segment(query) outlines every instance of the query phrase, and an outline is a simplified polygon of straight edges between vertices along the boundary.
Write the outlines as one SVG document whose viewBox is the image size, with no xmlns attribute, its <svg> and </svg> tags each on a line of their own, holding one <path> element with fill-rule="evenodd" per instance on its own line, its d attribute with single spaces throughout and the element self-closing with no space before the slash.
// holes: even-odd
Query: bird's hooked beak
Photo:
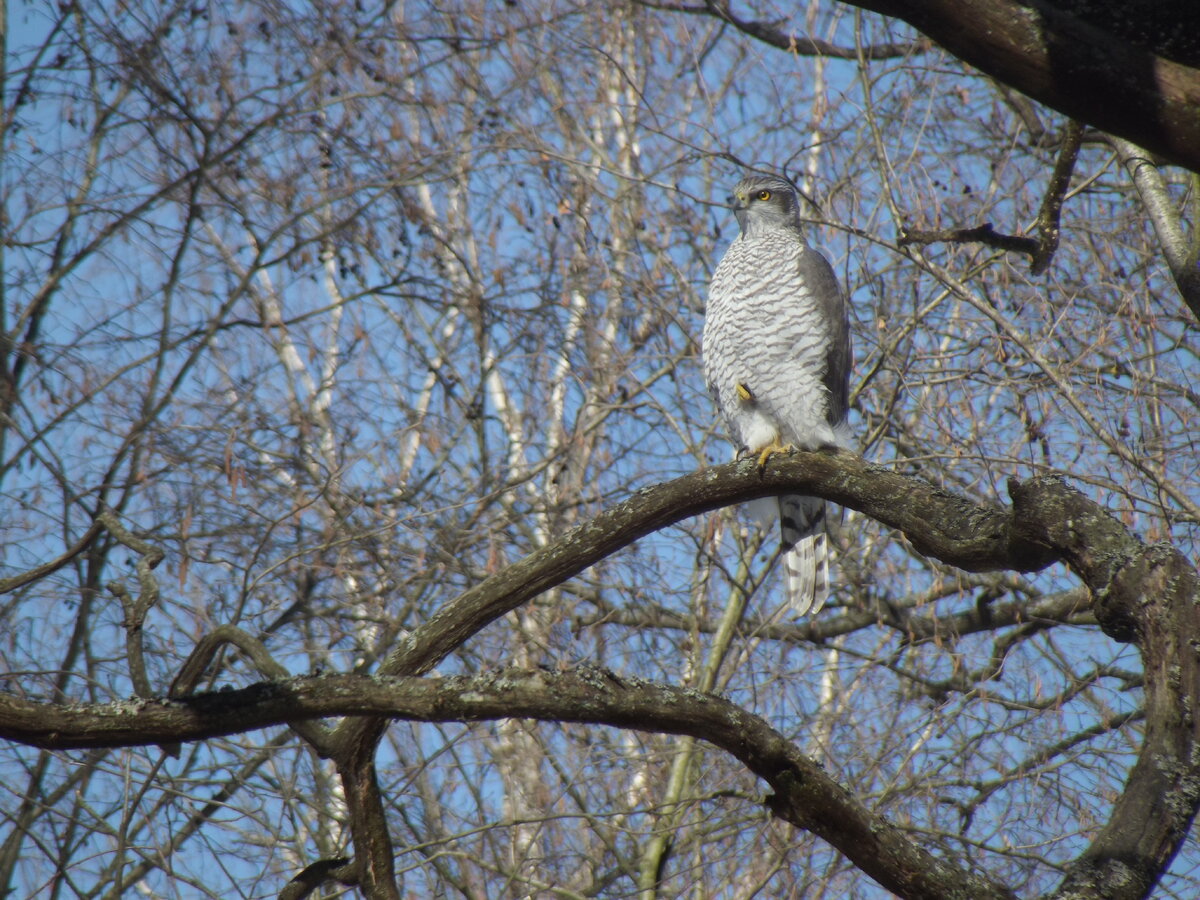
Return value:
<svg viewBox="0 0 1200 900">
<path fill-rule="evenodd" d="M 726 199 L 733 210 L 742 233 L 746 233 L 748 229 L 748 221 L 747 212 L 749 205 L 749 197 L 744 191 L 736 191 Z"/>
</svg>

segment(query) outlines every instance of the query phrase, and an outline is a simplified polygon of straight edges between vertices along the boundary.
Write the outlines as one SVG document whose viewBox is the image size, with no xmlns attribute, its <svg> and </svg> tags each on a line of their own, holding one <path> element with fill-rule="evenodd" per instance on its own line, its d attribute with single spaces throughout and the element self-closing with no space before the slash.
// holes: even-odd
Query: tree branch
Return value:
<svg viewBox="0 0 1200 900">
<path fill-rule="evenodd" d="M 96 518 L 77 542 L 60 556 L 29 571 L 5 578 L 0 579 L 0 595 L 16 590 L 28 584 L 46 577 L 64 567 L 88 548 L 106 526 L 101 518 Z M 2 359 L 0 359 L 0 366 L 4 365 Z"/>
<path fill-rule="evenodd" d="M 1157 166 L 1142 149 L 1127 141 L 1113 137 L 1110 141 L 1130 176 L 1156 232 L 1170 271 L 1177 287 L 1195 319 L 1200 323 L 1200 223 L 1192 222 L 1192 239 L 1187 236 L 1182 217 Z"/>
<path fill-rule="evenodd" d="M 0 695 L 0 717 L 8 724 L 18 715 L 26 720 L 25 738 L 45 746 L 70 747 L 139 743 L 155 735 L 197 740 L 308 718 L 349 713 L 429 722 L 490 720 L 515 717 L 549 721 L 591 723 L 685 735 L 704 740 L 734 755 L 775 790 L 766 803 L 777 816 L 824 838 L 885 887 L 905 897 L 942 897 L 956 894 L 976 898 L 1011 897 L 1010 893 L 930 855 L 884 818 L 870 811 L 764 720 L 717 696 L 616 675 L 605 670 L 587 668 L 564 672 L 510 669 L 478 676 L 379 678 L 351 675 L 309 676 L 159 703 L 128 704 L 126 709 L 82 706 L 63 710 L 49 723 L 30 701 Z"/>
<path fill-rule="evenodd" d="M 246 656 L 261 675 L 270 680 L 286 678 L 290 675 L 285 667 L 273 658 L 260 640 L 232 625 L 220 625 L 198 641 L 169 688 L 168 698 L 177 699 L 191 695 L 206 671 L 221 650 L 227 645 L 233 645 Z M 328 753 L 328 730 L 318 722 L 299 721 L 293 724 L 294 730 L 310 744 L 321 756 Z"/>
<path fill-rule="evenodd" d="M 944 242 L 951 243 L 980 243 L 1007 252 L 1017 252 L 1025 254 L 1036 260 L 1039 250 L 1039 242 L 1033 238 L 996 232 L 990 222 L 975 227 L 925 230 L 903 228 L 897 240 L 897 245 L 901 247 L 914 244 L 925 245 Z"/>
<path fill-rule="evenodd" d="M 917 549 L 964 569 L 1036 569 L 1060 558 L 1087 584 L 1100 626 L 1114 639 L 1137 642 L 1145 662 L 1146 740 L 1109 820 L 1083 855 L 1071 865 L 1056 897 L 1132 900 L 1146 896 L 1186 838 L 1200 802 L 1200 692 L 1200 577 L 1181 553 L 1165 545 L 1144 546 L 1113 518 L 1055 476 L 1009 484 L 1013 509 L 976 504 L 841 450 L 780 456 L 761 473 L 753 459 L 716 467 L 643 490 L 455 599 L 409 636 L 384 663 L 382 677 L 328 676 L 264 682 L 247 688 L 173 700 L 137 700 L 101 706 L 64 706 L 0 694 L 0 736 L 44 748 L 71 749 L 194 740 L 331 715 L 356 716 L 338 728 L 334 743 L 341 771 L 352 760 L 368 761 L 388 717 L 435 721 L 514 717 L 597 723 L 691 735 L 723 747 L 771 784 L 776 793 L 769 803 L 776 814 L 825 838 L 880 883 L 905 897 L 1004 896 L 1004 892 L 930 858 L 846 793 L 759 718 L 719 698 L 594 671 L 557 676 L 538 671 L 442 680 L 402 677 L 427 671 L 487 623 L 651 531 L 704 511 L 754 497 L 797 492 L 821 495 L 900 529 Z M 360 804 L 368 813 L 379 798 L 372 772 L 355 771 L 348 781 L 375 793 Z M 384 871 L 374 879 L 359 866 L 362 883 L 393 884 Z M 355 829 L 355 841 L 371 837 L 371 821 Z"/>
<path fill-rule="evenodd" d="M 676 2 L 648 0 L 635 0 L 639 5 L 656 10 L 706 16 L 731 24 L 738 30 L 770 46 L 802 56 L 818 56 L 854 60 L 861 58 L 872 59 L 885 59 L 909 56 L 929 49 L 929 43 L 925 40 L 896 43 L 875 44 L 864 47 L 843 47 L 823 40 L 795 35 L 783 29 L 782 22 L 741 18 L 735 14 L 727 0 L 714 0 L 696 5 Z"/>
<path fill-rule="evenodd" d="M 1037 218 L 1038 244 L 1031 267 L 1032 274 L 1039 275 L 1046 271 L 1059 244 L 1061 215 L 1062 208 L 1081 145 L 1083 134 L 1083 125 L 1079 122 L 1072 120 L 1066 126 L 1062 144 Z"/>
<path fill-rule="evenodd" d="M 1036 220 L 1037 239 L 996 232 L 990 222 L 970 228 L 931 230 L 914 230 L 903 227 L 896 243 L 901 247 L 913 244 L 927 245 L 940 242 L 959 243 L 979 243 L 1009 252 L 1019 252 L 1031 257 L 1031 274 L 1038 275 L 1046 271 L 1059 244 L 1061 211 L 1082 142 L 1083 128 L 1079 122 L 1070 121 L 1064 131 L 1061 147 Z"/>
<path fill-rule="evenodd" d="M 317 861 L 307 866 L 289 882 L 280 893 L 279 900 L 304 900 L 321 887 L 326 881 L 335 881 L 340 884 L 350 886 L 358 883 L 356 868 L 350 859 L 343 857 L 337 857 Z"/>
<path fill-rule="evenodd" d="M 1200 70 L 1170 59 L 1042 0 L 844 0 L 852 5 L 906 21 L 969 64 L 1066 115 L 1128 139 L 1196 172 L 1200 167 Z"/>
<path fill-rule="evenodd" d="M 1135 639 L 1143 656 L 1146 724 L 1145 738 L 1136 763 L 1107 821 L 1088 849 L 1070 867 L 1054 898 L 1139 900 L 1149 895 L 1188 834 L 1200 803 L 1200 717 L 1193 712 L 1200 707 L 1200 578 L 1191 563 L 1178 551 L 1166 544 L 1144 545 L 1104 511 L 1053 476 L 1025 483 L 1009 483 L 1018 527 L 1030 540 L 1051 546 L 1092 591 L 1093 607 L 1104 630 L 1118 640 Z"/>
<path fill-rule="evenodd" d="M 487 624 L 637 539 L 688 517 L 750 499 L 796 492 L 816 495 L 861 512 L 902 532 L 918 551 L 968 571 L 1038 571 L 1054 560 L 1046 549 L 1013 534 L 1010 513 L 999 507 L 978 505 L 914 477 L 898 474 L 846 451 L 825 450 L 774 457 L 764 472 L 750 459 L 707 469 L 643 490 L 459 596 L 405 638 L 380 668 L 383 675 L 421 674 L 430 670 L 455 648 Z"/>
</svg>

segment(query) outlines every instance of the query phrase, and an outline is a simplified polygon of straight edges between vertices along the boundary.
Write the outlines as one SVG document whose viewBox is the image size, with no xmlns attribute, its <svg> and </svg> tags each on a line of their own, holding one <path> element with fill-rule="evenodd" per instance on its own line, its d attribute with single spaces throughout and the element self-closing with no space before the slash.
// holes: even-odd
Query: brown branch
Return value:
<svg viewBox="0 0 1200 900">
<path fill-rule="evenodd" d="M 358 884 L 356 868 L 350 859 L 342 857 L 317 861 L 307 866 L 284 887 L 279 896 L 279 900 L 305 900 L 323 884 L 328 881 L 335 881 L 342 885 L 351 886 Z"/>
<path fill-rule="evenodd" d="M 1008 514 L 999 508 L 981 507 L 915 479 L 903 476 L 846 452 L 796 453 L 760 471 L 753 459 L 712 468 L 642 491 L 459 596 L 410 633 L 380 666 L 380 674 L 394 676 L 424 674 L 486 625 L 639 538 L 688 517 L 754 497 L 779 495 L 803 482 L 805 493 L 819 494 L 903 530 L 917 549 L 972 572 L 995 569 L 1037 570 L 1052 560 L 1040 547 L 1012 539 Z M 356 850 L 369 844 L 372 863 L 364 867 L 364 892 L 369 882 L 386 891 L 386 869 L 391 863 L 373 766 L 374 751 L 388 720 L 348 718 L 335 729 L 330 745 L 346 790 Z M 373 866 L 380 870 L 380 881 L 372 881 Z"/>
<path fill-rule="evenodd" d="M 225 646 L 232 645 L 244 654 L 263 677 L 269 680 L 286 679 L 290 674 L 286 668 L 274 659 L 261 641 L 233 625 L 221 625 L 198 641 L 169 688 L 168 699 L 179 699 L 192 695 L 204 674 L 218 654 Z M 322 755 L 328 752 L 329 731 L 318 722 L 299 721 L 292 723 L 293 729 Z"/>
<path fill-rule="evenodd" d="M 926 245 L 942 242 L 955 243 L 980 243 L 1008 252 L 1019 252 L 1031 257 L 1031 274 L 1038 275 L 1046 271 L 1059 244 L 1061 211 L 1082 142 L 1083 125 L 1070 120 L 1062 137 L 1062 145 L 1049 181 L 1036 222 L 1037 239 L 996 232 L 990 222 L 971 228 L 931 230 L 915 230 L 903 228 L 897 242 L 900 247 L 915 244 Z"/>
<path fill-rule="evenodd" d="M 349 713 L 421 721 L 475 721 L 517 717 L 548 721 L 590 723 L 685 735 L 702 739 L 733 754 L 776 792 L 765 801 L 776 815 L 824 838 L 885 887 L 905 897 L 971 896 L 976 898 L 1011 897 L 1009 892 L 931 856 L 885 818 L 870 811 L 763 719 L 718 696 L 616 675 L 604 670 L 585 668 L 561 672 L 513 669 L 471 677 L 423 678 L 375 678 L 353 675 L 310 676 L 158 703 L 130 705 L 127 709 L 76 707 L 57 711 L 53 722 L 45 722 L 35 703 L 0 694 L 0 710 L 6 723 L 18 715 L 41 734 L 34 742 L 50 746 L 124 745 L 171 734 L 192 740 L 259 728 L 294 720 Z"/>
<path fill-rule="evenodd" d="M 287 678 L 290 673 L 272 657 L 261 641 L 235 626 L 223 625 L 216 628 L 198 642 L 181 667 L 168 692 L 168 697 L 175 699 L 191 695 L 218 652 L 226 645 L 235 646 L 250 659 L 257 670 L 267 679 Z"/>
<path fill-rule="evenodd" d="M 1073 118 L 1128 139 L 1196 172 L 1200 170 L 1200 69 L 1186 65 L 1120 33 L 1103 28 L 1045 0 L 844 0 L 852 5 L 906 21 L 959 58 L 1038 101 Z"/>
<path fill-rule="evenodd" d="M 1145 15 L 1132 18 L 1136 34 L 1121 30 L 1119 17 L 1098 26 L 1099 16 L 1090 21 L 1046 0 L 842 0 L 848 4 L 905 21 L 962 60 L 1032 98 L 1075 119 L 1126 138 L 1198 173 L 1200 166 L 1200 68 L 1195 67 L 1196 54 L 1179 54 L 1179 36 L 1189 34 L 1189 23 L 1160 21 L 1154 35 L 1144 24 Z M 716 18 L 759 41 L 788 52 L 848 59 L 896 57 L 927 49 L 923 42 L 873 45 L 861 51 L 791 35 L 777 22 L 737 17 L 727 0 L 712 0 L 703 4 L 639 1 L 642 5 L 657 9 Z"/>
<path fill-rule="evenodd" d="M 1030 602 L 1015 601 L 995 604 L 984 604 L 949 615 L 930 610 L 911 612 L 906 608 L 901 610 L 882 604 L 867 610 L 844 609 L 839 616 L 811 618 L 798 622 L 780 622 L 771 617 L 749 613 L 742 619 L 741 630 L 767 640 L 795 643 L 819 643 L 876 626 L 891 627 L 913 643 L 932 640 L 950 640 L 982 632 L 990 632 L 1031 622 L 1080 624 L 1081 616 L 1095 624 L 1088 610 L 1087 592 L 1080 587 L 1069 591 L 1041 597 Z M 663 629 L 711 634 L 719 627 L 716 617 L 690 615 L 653 605 L 640 605 L 634 609 L 612 606 L 597 598 L 591 602 L 599 607 L 598 611 L 572 616 L 573 632 L 588 627 L 619 626 L 638 629 Z"/>
<path fill-rule="evenodd" d="M 711 17 L 731 25 L 741 32 L 767 45 L 801 56 L 816 56 L 852 60 L 865 59 L 887 59 L 908 56 L 928 50 L 931 44 L 925 39 L 898 43 L 891 42 L 860 47 L 843 47 L 820 39 L 797 36 L 783 29 L 781 21 L 744 19 L 734 14 L 728 2 L 709 2 L 697 5 L 649 0 L 635 0 L 640 6 L 656 10 Z"/>
<path fill-rule="evenodd" d="M 362 793 L 350 802 L 361 887 L 368 896 L 395 896 L 388 836 L 373 766 L 374 747 L 389 717 L 444 721 L 517 716 L 548 720 L 590 722 L 693 735 L 725 748 L 773 786 L 772 808 L 778 815 L 825 838 L 876 879 L 903 897 L 1002 896 L 1003 892 L 926 855 L 884 821 L 866 810 L 756 716 L 718 698 L 601 673 L 508 672 L 502 676 L 441 680 L 404 677 L 427 671 L 484 625 L 647 533 L 701 512 L 754 497 L 796 492 L 820 495 L 901 530 L 918 550 L 967 570 L 1040 568 L 1056 558 L 1066 562 L 1090 589 L 1093 610 L 1107 635 L 1139 644 L 1145 667 L 1145 742 L 1107 824 L 1068 870 L 1057 897 L 1140 899 L 1149 893 L 1185 839 L 1200 803 L 1200 715 L 1200 622 L 1200 577 L 1182 554 L 1164 545 L 1144 546 L 1113 518 L 1054 476 L 1010 485 L 1013 509 L 977 504 L 838 450 L 779 457 L 761 473 L 753 459 L 716 467 L 644 490 L 462 595 L 413 632 L 383 664 L 384 677 L 330 676 L 271 681 L 242 689 L 173 700 L 138 700 L 101 706 L 65 706 L 0 694 L 0 736 L 41 747 L 63 749 L 133 745 L 205 738 L 331 715 L 354 716 L 336 730 L 333 752 L 346 786 Z"/>
<path fill-rule="evenodd" d="M 904 227 L 896 241 L 900 247 L 914 244 L 925 245 L 942 242 L 951 243 L 980 243 L 1008 252 L 1017 252 L 1025 254 L 1036 260 L 1039 249 L 1039 242 L 1031 238 L 996 232 L 990 222 L 978 226 L 967 228 L 928 230 L 915 230 Z"/>
<path fill-rule="evenodd" d="M 384 718 L 354 719 L 361 724 L 350 732 L 351 739 L 335 757 L 349 816 L 360 888 L 368 900 L 400 900 L 395 874 L 395 850 L 387 823 L 386 809 L 375 763 L 375 752 Z"/>
<path fill-rule="evenodd" d="M 1039 275 L 1046 271 L 1059 244 L 1061 211 L 1079 153 L 1083 135 L 1083 125 L 1073 120 L 1068 122 L 1063 138 L 1063 142 L 1037 218 L 1038 241 L 1031 266 L 1031 274 Z"/>
<path fill-rule="evenodd" d="M 752 459 L 718 466 L 643 490 L 460 595 L 411 632 L 381 666 L 380 675 L 410 675 L 428 672 L 464 641 L 491 622 L 639 538 L 684 519 L 738 502 L 800 490 L 857 510 L 903 532 L 918 551 L 966 571 L 1038 571 L 1054 560 L 1045 549 L 1014 535 L 1009 512 L 999 507 L 975 504 L 914 477 L 899 474 L 845 451 L 828 450 L 810 453 L 797 451 L 774 459 L 763 472 Z"/>
<path fill-rule="evenodd" d="M 104 522 L 98 517 L 91 524 L 82 537 L 71 547 L 57 558 L 18 575 L 0 579 L 0 594 L 8 593 L 56 572 L 85 551 L 104 529 Z"/>
<path fill-rule="evenodd" d="M 1026 484 L 1010 483 L 1016 526 L 1030 540 L 1052 547 L 1091 590 L 1094 609 L 1104 631 L 1118 640 L 1134 639 L 1141 650 L 1145 673 L 1145 737 L 1136 762 L 1106 824 L 1087 849 L 1070 867 L 1055 897 L 1137 900 L 1149 895 L 1188 835 L 1200 803 L 1200 717 L 1191 712 L 1200 708 L 1200 578 L 1191 563 L 1178 551 L 1164 544 L 1145 546 L 1108 514 L 1057 478 L 1041 478 Z"/>
<path fill-rule="evenodd" d="M 145 618 L 160 596 L 158 583 L 152 572 L 166 556 L 161 548 L 135 535 L 126 529 L 115 512 L 105 509 L 97 518 L 118 542 L 139 554 L 136 564 L 136 571 L 140 589 L 136 600 L 122 583 L 114 581 L 107 588 L 121 602 L 123 614 L 122 626 L 126 637 L 126 649 L 131 681 L 138 697 L 149 697 L 153 694 L 146 670 L 143 643 Z"/>
</svg>

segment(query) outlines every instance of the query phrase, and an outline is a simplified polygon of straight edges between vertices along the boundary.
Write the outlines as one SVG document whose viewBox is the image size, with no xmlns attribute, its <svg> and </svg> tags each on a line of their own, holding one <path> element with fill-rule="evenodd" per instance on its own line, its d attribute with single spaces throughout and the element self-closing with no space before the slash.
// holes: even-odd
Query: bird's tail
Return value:
<svg viewBox="0 0 1200 900">
<path fill-rule="evenodd" d="M 796 494 L 778 497 L 778 505 L 781 529 L 786 598 L 795 615 L 815 614 L 822 608 L 828 596 L 829 584 L 829 556 L 825 517 L 825 500 Z"/>
</svg>

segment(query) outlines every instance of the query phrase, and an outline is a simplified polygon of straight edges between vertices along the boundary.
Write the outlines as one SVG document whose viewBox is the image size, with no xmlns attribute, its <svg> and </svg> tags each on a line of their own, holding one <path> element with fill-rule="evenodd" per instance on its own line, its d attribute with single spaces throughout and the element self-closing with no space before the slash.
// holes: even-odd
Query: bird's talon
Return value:
<svg viewBox="0 0 1200 900">
<path fill-rule="evenodd" d="M 769 459 L 773 454 L 782 453 L 789 453 L 797 449 L 794 444 L 781 444 L 777 442 L 768 445 L 759 452 L 757 464 L 760 474 L 764 472 L 767 463 Z"/>
<path fill-rule="evenodd" d="M 743 402 L 753 404 L 755 401 L 755 397 L 753 393 L 747 385 L 740 382 L 736 384 L 735 389 L 738 396 Z"/>
</svg>

